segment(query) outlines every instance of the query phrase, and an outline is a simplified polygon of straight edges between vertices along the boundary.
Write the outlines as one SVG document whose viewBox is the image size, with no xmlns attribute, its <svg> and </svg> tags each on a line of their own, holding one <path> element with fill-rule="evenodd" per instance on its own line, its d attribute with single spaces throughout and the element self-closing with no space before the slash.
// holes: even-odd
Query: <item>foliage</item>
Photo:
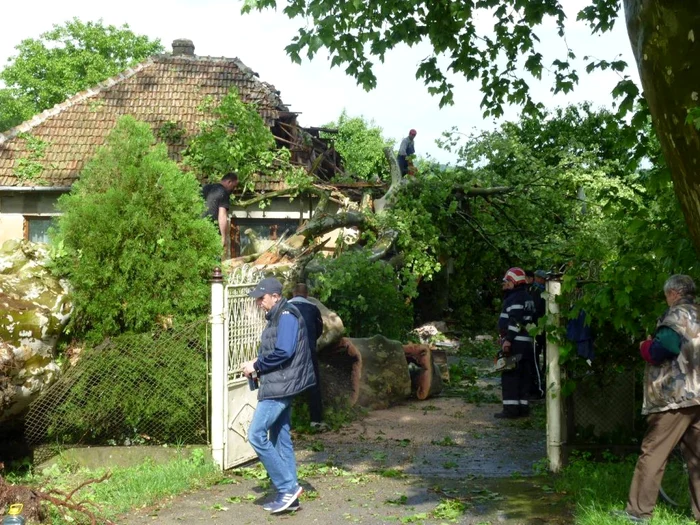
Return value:
<svg viewBox="0 0 700 525">
<path fill-rule="evenodd" d="M 459 349 L 459 355 L 461 356 L 479 359 L 493 359 L 496 355 L 499 349 L 496 339 L 487 339 L 475 340 L 470 339 L 461 343 Z"/>
<path fill-rule="evenodd" d="M 323 268 L 315 276 L 316 281 L 313 287 L 313 293 L 326 306 L 337 313 L 342 320 L 347 333 L 352 337 L 369 337 L 380 334 L 390 339 L 403 340 L 412 327 L 412 308 L 407 302 L 403 287 L 393 268 L 384 262 L 370 260 L 367 251 L 346 251 L 334 259 L 326 259 L 322 262 Z"/>
<path fill-rule="evenodd" d="M 138 465 L 110 469 L 111 476 L 107 482 L 89 484 L 76 493 L 76 499 L 94 505 L 98 510 L 96 514 L 101 518 L 114 520 L 134 509 L 155 505 L 167 498 L 189 491 L 202 489 L 215 484 L 222 479 L 222 473 L 212 462 L 205 459 L 204 451 L 200 449 L 181 449 L 174 455 L 174 459 L 166 463 L 160 464 L 149 459 Z M 58 468 L 47 471 L 43 479 L 38 477 L 35 482 L 46 489 L 55 489 L 70 492 L 83 481 L 99 478 L 106 473 L 106 469 L 87 470 L 83 469 L 76 472 L 69 464 L 66 468 Z M 48 514 L 52 523 L 85 523 L 82 516 L 71 513 L 66 516 L 61 515 L 53 506 Z"/>
<path fill-rule="evenodd" d="M 584 309 L 597 335 L 597 344 L 613 355 L 614 362 L 627 367 L 637 359 L 637 342 L 653 332 L 657 318 L 666 307 L 662 291 L 663 283 L 673 273 L 686 273 L 698 280 L 697 258 L 684 220 L 674 193 L 669 171 L 660 152 L 658 143 L 650 129 L 649 167 L 639 171 L 634 182 L 638 188 L 633 194 L 612 194 L 602 208 L 607 220 L 607 227 L 616 229 L 615 242 L 602 252 L 590 249 L 590 245 L 573 245 L 569 268 L 564 278 L 562 304 L 566 305 L 565 314 L 569 317 L 576 317 Z M 572 344 L 560 337 L 563 362 L 576 355 Z M 598 366 L 612 368 L 603 360 Z"/>
<path fill-rule="evenodd" d="M 465 402 L 478 404 L 485 403 L 500 403 L 500 398 L 493 391 L 493 386 L 489 385 L 485 386 L 479 383 L 479 379 L 483 374 L 483 370 L 479 370 L 470 360 L 461 357 L 456 363 L 450 364 L 449 369 L 450 380 L 449 385 L 446 391 L 446 395 L 463 398 Z"/>
<path fill-rule="evenodd" d="M 377 179 L 388 181 L 391 177 L 383 150 L 386 147 L 393 147 L 393 141 L 385 139 L 381 128 L 375 125 L 374 121 L 368 121 L 363 117 L 349 117 L 344 109 L 337 121 L 330 122 L 325 127 L 337 129 L 337 133 L 324 134 L 323 138 L 332 139 L 334 148 L 343 158 L 344 171 L 354 179 L 371 181 Z"/>
<path fill-rule="evenodd" d="M 541 118 L 524 117 L 517 122 L 506 122 L 498 130 L 465 137 L 456 130 L 446 133 L 442 146 L 458 155 L 459 161 L 453 168 L 423 163 L 420 177 L 403 186 L 389 211 L 376 217 L 380 229 L 393 229 L 399 233 L 397 247 L 404 259 L 403 271 L 417 278 L 430 279 L 447 264 L 452 267 L 449 277 L 450 302 L 455 318 L 471 328 L 483 327 L 483 315 L 491 316 L 499 301 L 501 277 L 506 268 L 516 265 L 531 269 L 555 269 L 567 262 L 579 247 L 583 247 L 592 259 L 603 259 L 620 239 L 620 228 L 611 212 L 624 206 L 622 198 L 631 199 L 641 188 L 641 184 L 630 174 L 637 160 L 618 138 L 619 125 L 615 115 L 583 105 L 560 109 Z M 467 191 L 501 187 L 502 192 L 481 196 L 468 196 Z"/>
<path fill-rule="evenodd" d="M 558 493 L 567 495 L 575 507 L 575 523 L 585 525 L 620 525 L 629 521 L 610 515 L 611 511 L 618 511 L 624 509 L 633 472 L 637 457 L 633 455 L 626 456 L 608 451 L 600 461 L 594 461 L 591 455 L 587 453 L 573 455 L 561 473 L 553 479 L 554 488 Z M 688 523 L 688 517 L 681 511 L 658 504 L 654 513 L 654 522 L 663 525 L 680 525 Z"/>
<path fill-rule="evenodd" d="M 298 193 L 309 187 L 311 179 L 303 169 L 290 165 L 291 154 L 287 148 L 278 148 L 271 132 L 254 104 L 243 102 L 234 88 L 217 104 L 208 97 L 200 107 L 205 119 L 200 122 L 200 131 L 190 142 L 184 154 L 184 162 L 193 168 L 198 175 L 209 180 L 219 180 L 222 176 L 231 171 L 237 172 L 244 190 L 254 190 L 256 177 L 270 177 L 276 180 L 282 179 Z"/>
<path fill-rule="evenodd" d="M 71 322 L 73 330 L 97 340 L 126 331 L 147 331 L 159 316 L 174 316 L 180 320 L 205 313 L 208 302 L 207 276 L 219 256 L 220 242 L 216 230 L 201 215 L 204 210 L 199 184 L 191 174 L 183 174 L 168 157 L 165 144 L 154 145 L 154 137 L 148 125 L 127 116 L 120 119 L 103 146 L 85 168 L 70 193 L 59 198 L 58 209 L 62 212 L 52 242 L 56 252 L 66 254 L 56 260 L 56 269 L 71 282 L 76 310 Z"/>
<path fill-rule="evenodd" d="M 415 76 L 424 81 L 430 93 L 440 96 L 440 106 L 454 103 L 453 86 L 446 73 L 461 75 L 470 80 L 480 79 L 483 96 L 481 103 L 485 116 L 502 116 L 504 103 L 522 105 L 527 113 L 533 114 L 543 109 L 542 104 L 532 98 L 527 78 L 541 80 L 544 72 L 553 76 L 552 93 L 569 93 L 579 81 L 578 72 L 572 67 L 577 55 L 565 42 L 565 22 L 567 15 L 562 2 L 551 0 L 528 2 L 516 0 L 497 0 L 438 3 L 425 0 L 410 3 L 393 0 L 381 0 L 377 2 L 336 2 L 332 0 L 290 0 L 282 10 L 290 18 L 301 18 L 305 22 L 286 49 L 292 61 L 299 63 L 303 53 L 310 59 L 323 47 L 329 52 L 332 66 L 345 66 L 345 71 L 367 90 L 376 86 L 374 67 L 375 60 L 384 61 L 388 52 L 400 45 L 414 46 L 422 42 L 427 42 L 434 52 L 421 60 Z M 612 30 L 618 12 L 619 0 L 590 0 L 590 5 L 578 12 L 578 19 L 587 21 L 594 33 Z M 638 93 L 636 86 L 624 72 L 627 65 L 622 59 L 611 62 L 584 57 L 588 62 L 587 70 L 610 69 L 624 75 L 616 89 L 616 95 L 624 97 L 620 107 L 630 109 Z M 538 37 L 550 26 L 564 41 L 561 53 L 550 61 L 544 56 L 552 53 Z M 277 0 L 246 0 L 243 11 L 277 7 Z"/>
<path fill-rule="evenodd" d="M 162 52 L 163 48 L 159 40 L 152 41 L 145 36 L 133 33 L 127 25 L 116 27 L 112 25 L 104 26 L 102 21 L 85 23 L 75 18 L 62 25 L 54 25 L 53 29 L 40 35 L 38 39 L 25 39 L 16 46 L 17 53 L 0 73 L 0 78 L 7 86 L 0 95 L 0 131 L 18 124 L 32 115 L 50 108 L 71 96 L 113 76 L 152 55 Z"/>
<path fill-rule="evenodd" d="M 43 161 L 45 154 L 45 150 L 49 143 L 39 138 L 27 133 L 19 133 L 18 138 L 24 140 L 26 145 L 27 153 L 26 157 L 21 157 L 17 159 L 13 168 L 13 173 L 21 183 L 33 182 L 41 182 L 41 176 L 45 168 Z"/>
<path fill-rule="evenodd" d="M 0 88 L 0 132 L 9 129 L 18 124 L 30 118 L 34 112 L 31 102 L 24 97 L 19 97 L 13 94 L 11 90 L 7 88 Z"/>
</svg>

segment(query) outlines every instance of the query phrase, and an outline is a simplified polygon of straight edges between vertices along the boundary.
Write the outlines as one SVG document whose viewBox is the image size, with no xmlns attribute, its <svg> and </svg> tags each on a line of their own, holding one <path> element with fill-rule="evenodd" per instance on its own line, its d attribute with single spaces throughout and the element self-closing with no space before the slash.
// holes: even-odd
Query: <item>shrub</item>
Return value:
<svg viewBox="0 0 700 525">
<path fill-rule="evenodd" d="M 368 251 L 348 251 L 336 258 L 323 261 L 323 270 L 318 273 L 314 287 L 314 292 L 325 305 L 336 312 L 343 321 L 347 333 L 353 337 L 368 337 L 379 334 L 391 339 L 405 340 L 407 333 L 412 327 L 412 306 L 408 304 L 402 289 L 402 284 L 393 267 L 381 261 L 370 261 Z"/>
<path fill-rule="evenodd" d="M 179 321 L 206 312 L 208 301 L 207 277 L 220 254 L 220 240 L 215 228 L 201 216 L 204 207 L 199 184 L 193 175 L 181 172 L 177 165 L 168 158 L 165 144 L 154 145 L 154 137 L 148 125 L 126 115 L 119 120 L 103 146 L 85 168 L 70 193 L 59 198 L 58 209 L 63 213 L 52 236 L 55 267 L 72 285 L 76 310 L 70 328 L 95 340 L 126 331 L 147 331 L 159 316 L 175 316 Z"/>
</svg>

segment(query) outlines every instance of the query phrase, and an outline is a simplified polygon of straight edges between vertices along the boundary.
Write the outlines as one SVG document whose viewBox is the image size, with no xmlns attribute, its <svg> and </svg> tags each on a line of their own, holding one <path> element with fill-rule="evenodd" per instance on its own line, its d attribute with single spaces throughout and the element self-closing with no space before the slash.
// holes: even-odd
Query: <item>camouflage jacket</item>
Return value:
<svg viewBox="0 0 700 525">
<path fill-rule="evenodd" d="M 679 355 L 673 359 L 666 360 L 658 366 L 647 364 L 645 372 L 645 387 L 642 411 L 644 415 L 692 406 L 700 405 L 700 329 L 699 306 L 687 302 L 670 307 L 657 324 L 657 330 L 661 327 L 668 327 L 681 336 L 681 347 Z"/>
</svg>

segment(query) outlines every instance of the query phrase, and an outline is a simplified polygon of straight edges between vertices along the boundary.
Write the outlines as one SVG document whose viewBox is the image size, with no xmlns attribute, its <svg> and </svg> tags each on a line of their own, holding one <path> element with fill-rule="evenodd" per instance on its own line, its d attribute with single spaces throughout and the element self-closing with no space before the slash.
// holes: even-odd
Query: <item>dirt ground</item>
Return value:
<svg viewBox="0 0 700 525">
<path fill-rule="evenodd" d="M 292 513 L 272 516 L 260 507 L 275 495 L 267 492 L 267 482 L 234 475 L 229 478 L 230 483 L 178 497 L 157 508 L 143 509 L 124 517 L 119 523 L 166 525 L 188 523 L 254 524 L 278 521 L 291 524 L 324 523 L 394 524 L 399 523 L 435 524 L 446 523 L 482 524 L 562 524 L 572 522 L 565 505 L 547 488 L 545 478 L 535 476 L 534 466 L 545 458 L 545 431 L 528 419 L 510 421 L 496 420 L 492 415 L 501 409 L 499 404 L 470 404 L 459 398 L 439 397 L 425 401 L 412 401 L 386 410 L 376 411 L 340 431 L 296 436 L 295 445 L 302 487 L 302 510 Z M 534 410 L 542 417 L 544 406 Z"/>
</svg>

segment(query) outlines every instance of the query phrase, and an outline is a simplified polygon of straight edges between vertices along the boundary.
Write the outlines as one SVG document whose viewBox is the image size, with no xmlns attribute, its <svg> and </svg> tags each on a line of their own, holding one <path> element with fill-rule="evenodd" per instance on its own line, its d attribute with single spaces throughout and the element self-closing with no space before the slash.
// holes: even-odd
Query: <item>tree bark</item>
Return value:
<svg viewBox="0 0 700 525">
<path fill-rule="evenodd" d="M 697 2 L 682 0 L 625 0 L 624 5 L 628 32 L 640 75 L 644 93 L 660 143 L 674 183 L 674 188 L 691 235 L 696 251 L 700 254 L 700 138 L 694 125 L 686 123 L 687 111 L 700 105 L 700 39 L 700 10 Z"/>
<path fill-rule="evenodd" d="M 321 235 L 340 227 L 349 227 L 356 226 L 361 228 L 365 226 L 366 220 L 363 214 L 359 212 L 349 211 L 332 214 L 322 214 L 316 215 L 305 225 L 298 229 L 296 233 L 307 237 L 313 237 Z"/>
<path fill-rule="evenodd" d="M 351 390 L 349 401 L 351 405 L 372 409 L 382 409 L 407 398 L 411 392 L 411 381 L 402 343 L 391 340 L 379 335 L 370 338 L 343 338 L 334 349 L 326 349 L 319 357 L 325 364 L 332 365 L 334 360 L 346 367 L 349 361 L 351 366 L 347 372 L 350 376 Z"/>
</svg>

